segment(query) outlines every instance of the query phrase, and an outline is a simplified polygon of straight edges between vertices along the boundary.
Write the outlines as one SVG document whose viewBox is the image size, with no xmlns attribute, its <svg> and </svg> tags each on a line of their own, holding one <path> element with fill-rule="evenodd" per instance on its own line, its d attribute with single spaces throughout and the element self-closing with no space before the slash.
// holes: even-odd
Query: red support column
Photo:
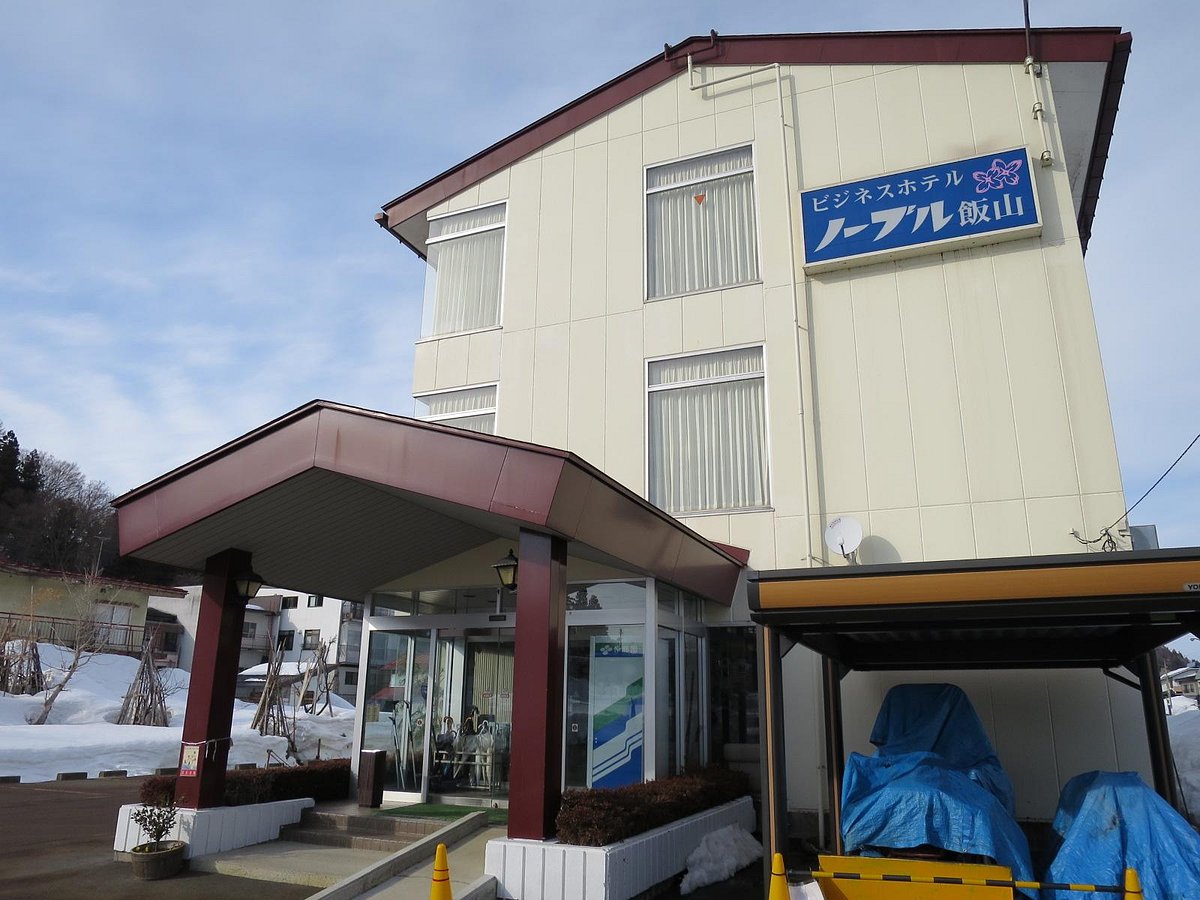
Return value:
<svg viewBox="0 0 1200 900">
<path fill-rule="evenodd" d="M 520 534 L 513 686 L 513 716 L 508 837 L 541 840 L 553 837 L 561 797 L 565 646 L 566 637 L 567 547 L 564 539 L 522 530 Z"/>
<path fill-rule="evenodd" d="M 180 775 L 177 781 L 175 795 L 177 806 L 198 809 L 220 806 L 222 802 L 246 600 L 237 593 L 236 582 L 238 576 L 250 572 L 250 553 L 230 548 L 206 560 L 180 760 Z"/>
</svg>

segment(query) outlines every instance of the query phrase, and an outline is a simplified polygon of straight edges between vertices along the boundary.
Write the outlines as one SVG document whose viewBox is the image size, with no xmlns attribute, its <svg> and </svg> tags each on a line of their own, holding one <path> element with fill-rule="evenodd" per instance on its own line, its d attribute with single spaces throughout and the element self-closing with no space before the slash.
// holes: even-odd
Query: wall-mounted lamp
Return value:
<svg viewBox="0 0 1200 900">
<path fill-rule="evenodd" d="M 253 571 L 249 571 L 238 576 L 235 581 L 235 587 L 239 596 L 243 599 L 248 600 L 254 598 L 263 584 L 263 578 Z"/>
<path fill-rule="evenodd" d="M 517 587 L 517 576 L 518 560 L 510 549 L 506 557 L 493 565 L 502 586 L 509 591 L 515 591 Z"/>
</svg>

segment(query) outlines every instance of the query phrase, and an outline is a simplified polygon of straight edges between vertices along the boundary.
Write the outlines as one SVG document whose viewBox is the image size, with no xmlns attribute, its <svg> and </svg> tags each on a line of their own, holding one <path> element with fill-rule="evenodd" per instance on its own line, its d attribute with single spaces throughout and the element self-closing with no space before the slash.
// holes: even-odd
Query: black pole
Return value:
<svg viewBox="0 0 1200 900">
<path fill-rule="evenodd" d="M 1174 774 L 1174 764 L 1161 695 L 1161 684 L 1153 651 L 1139 656 L 1136 662 L 1136 669 L 1139 679 L 1155 789 L 1174 809 L 1181 810 L 1180 801 Z"/>
<path fill-rule="evenodd" d="M 844 850 L 841 830 L 842 818 L 841 793 L 845 761 L 842 722 L 843 717 L 840 686 L 841 676 L 841 665 L 828 656 L 822 656 L 823 691 L 825 723 L 825 745 L 827 781 L 835 851 L 840 856 Z"/>
<path fill-rule="evenodd" d="M 779 635 L 776 629 L 764 626 L 759 629 L 758 635 L 760 718 L 761 728 L 760 755 L 762 794 L 762 836 L 766 851 L 764 855 L 765 886 L 769 889 L 773 853 L 785 853 L 787 838 L 787 798 L 784 751 L 785 747 L 782 687 L 782 671 Z"/>
</svg>

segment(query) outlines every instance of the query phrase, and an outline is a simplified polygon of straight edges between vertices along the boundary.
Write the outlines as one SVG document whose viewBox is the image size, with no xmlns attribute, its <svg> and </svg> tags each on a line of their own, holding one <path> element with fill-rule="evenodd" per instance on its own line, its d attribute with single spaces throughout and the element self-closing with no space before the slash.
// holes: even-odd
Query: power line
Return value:
<svg viewBox="0 0 1200 900">
<path fill-rule="evenodd" d="M 1116 526 L 1120 521 L 1126 517 L 1158 486 L 1200 439 L 1200 433 L 1198 433 L 1170 466 L 1166 470 L 1150 487 L 1140 498 L 1109 526 L 1110 529 Z"/>
</svg>

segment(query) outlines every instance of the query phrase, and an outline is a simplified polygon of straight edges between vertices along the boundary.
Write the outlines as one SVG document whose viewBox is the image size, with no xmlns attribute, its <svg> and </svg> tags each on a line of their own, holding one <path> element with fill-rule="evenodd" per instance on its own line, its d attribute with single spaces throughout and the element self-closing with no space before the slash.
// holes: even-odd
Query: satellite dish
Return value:
<svg viewBox="0 0 1200 900">
<path fill-rule="evenodd" d="M 829 522 L 824 533 L 824 540 L 827 547 L 832 551 L 839 553 L 851 563 L 855 562 L 854 555 L 862 540 L 863 533 L 861 524 L 854 518 L 846 516 L 836 518 Z"/>
</svg>

